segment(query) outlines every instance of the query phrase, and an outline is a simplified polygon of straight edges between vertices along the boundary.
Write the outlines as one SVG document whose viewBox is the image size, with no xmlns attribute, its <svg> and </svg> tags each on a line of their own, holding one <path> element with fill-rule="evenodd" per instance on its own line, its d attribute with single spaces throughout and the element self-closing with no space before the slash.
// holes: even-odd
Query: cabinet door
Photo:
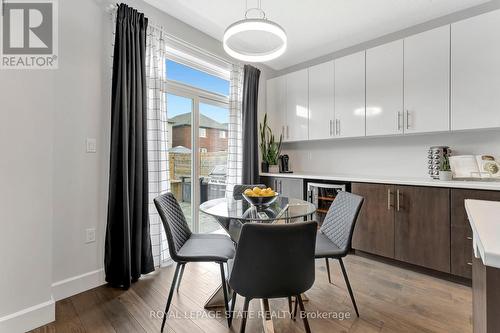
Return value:
<svg viewBox="0 0 500 333">
<path fill-rule="evenodd" d="M 451 273 L 457 275 L 468 278 L 472 278 L 472 253 L 473 249 L 472 238 L 472 230 L 470 226 L 464 204 L 465 199 L 487 200 L 500 201 L 500 192 L 494 191 L 488 191 L 461 189 L 452 189 L 451 194 Z"/>
<path fill-rule="evenodd" d="M 309 127 L 311 130 L 309 133 L 309 139 L 312 140 L 329 138 L 333 136 L 334 102 L 334 61 L 329 62 L 314 66 L 309 68 Z"/>
<path fill-rule="evenodd" d="M 352 192 L 361 196 L 365 199 L 358 218 L 353 236 L 352 247 L 355 249 L 387 257 L 394 258 L 394 185 L 389 185 L 352 183 Z"/>
<path fill-rule="evenodd" d="M 278 178 L 278 186 L 277 191 L 281 194 L 286 197 L 299 199 L 303 199 L 304 195 L 303 181 L 302 179 L 288 178 Z"/>
<path fill-rule="evenodd" d="M 409 37 L 404 40 L 404 92 L 405 112 L 404 133 L 416 133 L 440 131 L 449 131 L 450 112 L 449 108 L 450 56 L 450 26 L 445 26 Z"/>
<path fill-rule="evenodd" d="M 278 78 L 269 79 L 266 84 L 266 110 L 268 117 L 268 122 L 271 129 L 273 133 L 277 138 L 279 135 L 284 133 L 284 127 L 286 122 L 285 115 L 285 109 L 286 99 L 285 101 L 286 93 L 286 80 L 285 76 L 277 77 Z"/>
<path fill-rule="evenodd" d="M 399 40 L 394 42 L 379 46 L 366 51 L 366 135 L 384 135 L 399 134 L 403 133 L 403 41 Z"/>
<path fill-rule="evenodd" d="M 286 75 L 286 116 L 285 141 L 291 141 L 308 140 L 308 119 L 309 115 L 308 110 L 308 70 L 306 69 L 295 72 Z"/>
<path fill-rule="evenodd" d="M 395 239 L 395 258 L 402 261 L 444 272 L 450 272 L 450 189 L 407 186 L 396 186 Z"/>
<path fill-rule="evenodd" d="M 335 92 L 334 97 L 335 111 L 334 134 L 338 137 L 360 137 L 365 135 L 365 51 L 341 58 L 335 59 Z"/>
<path fill-rule="evenodd" d="M 500 127 L 500 40 L 498 34 L 500 30 L 500 11 L 498 10 L 458 22 L 451 25 L 451 47 L 452 51 L 451 76 L 452 86 L 451 101 L 451 129 L 456 130 Z"/>
</svg>

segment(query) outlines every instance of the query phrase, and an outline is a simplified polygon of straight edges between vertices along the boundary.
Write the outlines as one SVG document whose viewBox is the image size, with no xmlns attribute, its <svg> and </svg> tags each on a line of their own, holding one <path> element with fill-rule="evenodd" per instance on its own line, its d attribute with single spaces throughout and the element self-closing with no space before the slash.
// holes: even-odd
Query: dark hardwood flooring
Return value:
<svg viewBox="0 0 500 333">
<path fill-rule="evenodd" d="M 334 286 L 328 283 L 324 260 L 317 261 L 316 283 L 307 294 L 309 301 L 304 304 L 310 316 L 310 324 L 313 332 L 360 332 L 364 333 L 379 332 L 472 332 L 472 292 L 470 287 L 426 275 L 363 257 L 350 255 L 345 261 L 360 311 L 360 318 L 356 318 L 337 261 L 330 261 Z M 56 321 L 33 331 L 33 333 L 50 332 L 160 332 L 161 319 L 150 314 L 164 309 L 174 267 L 160 269 L 137 282 L 127 291 L 114 289 L 104 286 L 90 290 L 56 303 Z M 213 264 L 187 264 L 179 293 L 174 294 L 171 313 L 180 317 L 168 317 L 165 332 L 188 333 L 199 333 L 239 332 L 240 318 L 235 318 L 232 329 L 228 329 L 224 319 L 215 315 L 215 311 L 208 311 L 203 308 L 204 303 L 217 286 L 220 278 L 218 265 Z M 279 317 L 274 320 L 275 332 L 304 332 L 302 323 L 283 316 L 288 310 L 287 301 L 279 299 L 271 301 L 271 307 Z M 247 321 L 247 332 L 262 332 L 262 320 L 256 317 Z M 338 320 L 333 313 L 350 313 L 350 319 Z M 261 308 L 259 301 L 253 300 L 249 309 L 257 311 Z M 323 319 L 314 318 L 316 311 L 326 314 L 329 318 Z M 242 308 L 243 300 L 239 298 L 236 305 L 237 310 Z"/>
</svg>

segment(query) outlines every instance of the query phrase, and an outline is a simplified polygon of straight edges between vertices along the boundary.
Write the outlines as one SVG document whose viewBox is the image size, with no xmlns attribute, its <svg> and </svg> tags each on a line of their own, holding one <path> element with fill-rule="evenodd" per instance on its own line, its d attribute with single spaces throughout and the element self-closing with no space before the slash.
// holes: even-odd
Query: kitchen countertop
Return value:
<svg viewBox="0 0 500 333">
<path fill-rule="evenodd" d="M 473 247 L 476 258 L 481 258 L 485 266 L 500 268 L 500 202 L 493 201 L 473 200 L 467 199 L 465 201 L 465 205 L 471 227 L 473 231 Z"/>
<path fill-rule="evenodd" d="M 391 184 L 421 186 L 470 189 L 493 190 L 500 191 L 500 181 L 477 181 L 461 180 L 445 181 L 435 180 L 430 178 L 382 176 L 353 175 L 345 174 L 325 174 L 309 172 L 295 172 L 293 173 L 283 173 L 279 174 L 273 173 L 260 173 L 260 176 L 273 177 L 295 178 L 319 180 L 371 183 Z"/>
</svg>

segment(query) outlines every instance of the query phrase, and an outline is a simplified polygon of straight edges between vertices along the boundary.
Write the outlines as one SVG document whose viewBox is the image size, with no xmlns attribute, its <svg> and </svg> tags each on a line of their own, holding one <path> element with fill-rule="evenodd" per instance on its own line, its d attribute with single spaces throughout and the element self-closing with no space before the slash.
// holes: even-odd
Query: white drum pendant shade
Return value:
<svg viewBox="0 0 500 333">
<path fill-rule="evenodd" d="M 286 51 L 287 45 L 287 36 L 283 28 L 277 24 L 266 19 L 264 13 L 264 18 L 254 18 L 241 20 L 234 23 L 227 28 L 224 34 L 223 43 L 224 50 L 231 56 L 237 59 L 248 62 L 265 62 L 276 58 L 280 56 Z"/>
</svg>

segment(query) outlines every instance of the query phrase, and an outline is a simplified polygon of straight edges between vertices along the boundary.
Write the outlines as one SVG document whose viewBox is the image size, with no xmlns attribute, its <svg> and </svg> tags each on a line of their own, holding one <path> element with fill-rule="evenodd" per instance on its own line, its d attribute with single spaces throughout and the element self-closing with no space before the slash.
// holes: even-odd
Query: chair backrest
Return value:
<svg viewBox="0 0 500 333">
<path fill-rule="evenodd" d="M 229 281 L 231 288 L 244 297 L 255 298 L 278 298 L 301 294 L 309 289 L 313 285 L 315 278 L 314 256 L 316 239 L 317 225 L 315 221 L 297 223 L 281 224 L 247 223 L 243 225 Z"/>
<path fill-rule="evenodd" d="M 334 244 L 346 253 L 351 249 L 351 243 L 355 225 L 364 199 L 363 197 L 348 192 L 340 191 L 337 195 L 329 209 L 320 230 L 320 232 L 327 236 Z"/>
<path fill-rule="evenodd" d="M 191 236 L 191 232 L 187 223 L 183 212 L 178 202 L 172 193 L 168 191 L 168 193 L 163 194 L 154 199 L 155 206 L 160 216 L 166 233 L 169 250 L 171 258 L 175 261 L 179 260 L 177 254 L 179 250 Z"/>
<path fill-rule="evenodd" d="M 247 184 L 238 184 L 233 186 L 233 198 L 237 200 L 241 200 L 242 199 L 242 195 L 246 189 L 253 189 L 254 187 L 265 188 L 266 188 L 266 186 L 262 184 L 253 185 Z"/>
</svg>

